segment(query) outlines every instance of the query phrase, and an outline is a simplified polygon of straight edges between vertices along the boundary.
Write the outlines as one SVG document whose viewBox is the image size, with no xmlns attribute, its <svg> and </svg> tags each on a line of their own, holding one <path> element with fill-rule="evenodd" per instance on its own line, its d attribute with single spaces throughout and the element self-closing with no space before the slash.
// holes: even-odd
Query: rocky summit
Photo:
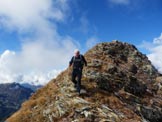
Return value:
<svg viewBox="0 0 162 122">
<path fill-rule="evenodd" d="M 84 55 L 89 65 L 83 69 L 82 86 L 81 95 L 78 95 L 71 81 L 71 69 L 69 68 L 62 72 L 57 78 L 50 81 L 47 85 L 40 89 L 35 93 L 32 96 L 28 101 L 23 103 L 21 109 L 14 114 L 5 121 L 10 122 L 162 122 L 162 75 L 158 72 L 145 55 L 138 51 L 136 47 L 127 43 L 116 41 L 112 41 L 98 44 L 91 49 Z"/>
</svg>

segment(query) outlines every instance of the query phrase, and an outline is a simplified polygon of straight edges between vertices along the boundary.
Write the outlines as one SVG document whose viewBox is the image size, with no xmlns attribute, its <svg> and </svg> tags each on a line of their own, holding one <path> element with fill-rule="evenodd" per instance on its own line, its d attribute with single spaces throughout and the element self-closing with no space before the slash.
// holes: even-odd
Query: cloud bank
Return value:
<svg viewBox="0 0 162 122">
<path fill-rule="evenodd" d="M 66 13 L 67 11 L 68 13 L 68 4 L 67 0 L 13 0 L 15 1 L 7 0 L 1 0 L 0 3 L 0 13 L 1 19 L 0 21 L 2 25 L 11 29 L 17 29 L 20 31 L 24 32 L 25 30 L 30 31 L 33 29 L 39 29 L 43 27 L 47 29 L 47 28 L 50 29 L 49 27 L 51 23 L 50 23 L 49 19 L 51 19 L 55 21 L 64 21 Z"/>
<path fill-rule="evenodd" d="M 20 38 L 21 50 L 16 52 L 15 51 L 7 50 L 2 53 L 0 57 L 0 83 L 13 82 L 30 82 L 34 84 L 43 84 L 47 83 L 50 79 L 54 77 L 64 68 L 68 65 L 68 62 L 75 48 L 78 47 L 78 43 L 75 43 L 75 40 L 69 36 L 61 36 L 57 31 L 57 23 L 62 23 L 66 21 L 70 12 L 70 8 L 69 6 L 71 1 L 67 0 L 13 0 L 15 1 L 7 0 L 0 0 L 0 28 L 4 29 L 10 32 L 16 31 Z"/>
<path fill-rule="evenodd" d="M 152 45 L 153 45 L 150 49 L 150 55 L 149 53 L 148 57 L 159 71 L 162 73 L 162 32 L 160 36 L 153 39 L 153 41 Z"/>
<path fill-rule="evenodd" d="M 152 43 L 147 42 L 143 42 L 142 47 L 148 50 L 150 53 L 147 55 L 149 59 L 152 63 L 158 70 L 158 71 L 162 73 L 162 32 L 160 36 L 153 39 Z"/>
</svg>

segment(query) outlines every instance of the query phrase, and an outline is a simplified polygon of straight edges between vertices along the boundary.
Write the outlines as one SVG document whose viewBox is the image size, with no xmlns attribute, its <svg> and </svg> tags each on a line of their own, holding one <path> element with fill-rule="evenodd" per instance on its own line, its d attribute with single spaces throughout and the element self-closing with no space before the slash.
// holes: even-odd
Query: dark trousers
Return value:
<svg viewBox="0 0 162 122">
<path fill-rule="evenodd" d="M 77 90 L 80 94 L 81 84 L 82 70 L 83 69 L 73 69 L 72 74 L 72 81 L 77 89 Z"/>
</svg>

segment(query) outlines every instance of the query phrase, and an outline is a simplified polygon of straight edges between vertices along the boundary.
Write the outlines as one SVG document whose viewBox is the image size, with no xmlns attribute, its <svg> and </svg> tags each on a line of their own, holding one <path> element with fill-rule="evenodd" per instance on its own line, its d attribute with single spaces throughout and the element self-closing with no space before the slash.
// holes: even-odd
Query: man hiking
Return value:
<svg viewBox="0 0 162 122">
<path fill-rule="evenodd" d="M 72 74 L 72 82 L 74 83 L 74 87 L 76 88 L 78 93 L 80 94 L 81 84 L 82 70 L 84 65 L 87 66 L 87 63 L 83 55 L 82 56 L 77 48 L 74 52 L 74 55 L 69 63 L 69 67 L 73 66 L 71 67 L 73 67 Z M 77 81 L 76 79 L 77 77 Z"/>
</svg>

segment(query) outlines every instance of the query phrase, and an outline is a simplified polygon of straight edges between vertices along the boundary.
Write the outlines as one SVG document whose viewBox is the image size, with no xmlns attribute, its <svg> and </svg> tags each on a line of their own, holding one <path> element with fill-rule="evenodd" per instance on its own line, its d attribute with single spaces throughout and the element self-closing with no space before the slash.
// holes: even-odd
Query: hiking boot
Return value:
<svg viewBox="0 0 162 122">
<path fill-rule="evenodd" d="M 81 89 L 77 88 L 77 91 L 80 96 L 80 90 Z"/>
<path fill-rule="evenodd" d="M 81 93 L 81 92 L 77 90 L 77 93 L 80 97 Z"/>
</svg>

